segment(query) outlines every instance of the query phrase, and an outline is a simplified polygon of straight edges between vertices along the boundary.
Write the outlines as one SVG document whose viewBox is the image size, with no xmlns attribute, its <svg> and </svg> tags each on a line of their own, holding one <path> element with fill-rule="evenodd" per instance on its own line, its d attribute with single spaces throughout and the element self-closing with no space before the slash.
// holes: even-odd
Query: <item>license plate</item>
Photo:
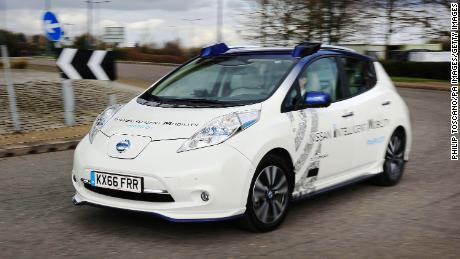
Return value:
<svg viewBox="0 0 460 259">
<path fill-rule="evenodd" d="M 143 190 L 143 177 L 138 177 L 123 175 L 91 171 L 90 176 L 90 183 L 92 186 L 111 189 L 116 190 L 131 192 L 141 193 Z"/>
</svg>

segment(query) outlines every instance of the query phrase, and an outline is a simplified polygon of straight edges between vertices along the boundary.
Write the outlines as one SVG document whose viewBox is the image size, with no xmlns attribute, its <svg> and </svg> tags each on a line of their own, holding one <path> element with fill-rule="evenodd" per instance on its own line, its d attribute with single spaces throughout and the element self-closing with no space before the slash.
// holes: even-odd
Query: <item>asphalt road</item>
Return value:
<svg viewBox="0 0 460 259">
<path fill-rule="evenodd" d="M 82 206 L 73 206 L 71 202 L 73 191 L 70 178 L 72 163 L 72 151 L 50 153 L 0 159 L 0 258 L 64 257 L 103 258 L 144 258 L 185 257 L 256 257 L 260 256 L 306 258 L 373 258 L 396 257 L 429 258 L 460 258 L 460 164 L 449 161 L 449 92 L 403 89 L 399 90 L 411 107 L 414 135 L 413 153 L 402 182 L 398 186 L 384 188 L 361 183 L 295 204 L 282 227 L 274 232 L 262 234 L 249 233 L 238 228 L 232 222 L 208 223 L 172 223 L 144 214 Z"/>
</svg>

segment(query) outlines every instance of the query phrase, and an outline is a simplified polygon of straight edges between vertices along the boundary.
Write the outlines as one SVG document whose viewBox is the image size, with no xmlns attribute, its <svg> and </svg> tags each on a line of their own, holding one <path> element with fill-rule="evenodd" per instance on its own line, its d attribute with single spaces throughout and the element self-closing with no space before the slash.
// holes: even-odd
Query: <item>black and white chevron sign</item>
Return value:
<svg viewBox="0 0 460 259">
<path fill-rule="evenodd" d="M 87 50 L 67 48 L 64 48 L 59 50 L 58 58 L 56 63 L 61 72 L 62 77 L 68 79 L 85 79 L 108 80 L 116 80 L 116 75 L 113 52 L 101 50 Z"/>
</svg>

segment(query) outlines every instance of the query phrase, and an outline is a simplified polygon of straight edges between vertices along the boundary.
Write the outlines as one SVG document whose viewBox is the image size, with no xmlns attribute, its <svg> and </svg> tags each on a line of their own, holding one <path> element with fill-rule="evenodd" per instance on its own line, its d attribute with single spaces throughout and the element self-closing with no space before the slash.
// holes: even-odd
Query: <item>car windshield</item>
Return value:
<svg viewBox="0 0 460 259">
<path fill-rule="evenodd" d="M 160 82 L 151 90 L 146 93 L 142 98 L 148 101 L 164 101 L 170 103 L 204 103 L 216 105 L 221 104 L 243 104 L 259 102 L 269 97 L 279 85 L 286 74 L 297 60 L 289 55 L 241 55 L 239 56 L 221 56 L 209 58 L 198 58 L 179 69 Z"/>
</svg>

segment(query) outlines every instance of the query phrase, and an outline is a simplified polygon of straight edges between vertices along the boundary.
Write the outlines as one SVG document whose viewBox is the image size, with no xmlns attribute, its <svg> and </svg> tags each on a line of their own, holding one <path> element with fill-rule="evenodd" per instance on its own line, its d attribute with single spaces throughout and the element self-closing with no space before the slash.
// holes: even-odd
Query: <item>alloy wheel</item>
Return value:
<svg viewBox="0 0 460 259">
<path fill-rule="evenodd" d="M 385 169 L 389 176 L 393 179 L 397 179 L 401 175 L 403 171 L 404 161 L 404 147 L 402 138 L 398 134 L 394 134 L 391 138 L 388 146 L 386 151 L 385 160 Z"/>
<path fill-rule="evenodd" d="M 269 224 L 274 222 L 283 214 L 286 209 L 289 197 L 288 183 L 286 177 L 281 168 L 272 165 L 264 168 L 255 181 L 253 189 L 253 208 L 256 216 L 262 223 Z"/>
</svg>

